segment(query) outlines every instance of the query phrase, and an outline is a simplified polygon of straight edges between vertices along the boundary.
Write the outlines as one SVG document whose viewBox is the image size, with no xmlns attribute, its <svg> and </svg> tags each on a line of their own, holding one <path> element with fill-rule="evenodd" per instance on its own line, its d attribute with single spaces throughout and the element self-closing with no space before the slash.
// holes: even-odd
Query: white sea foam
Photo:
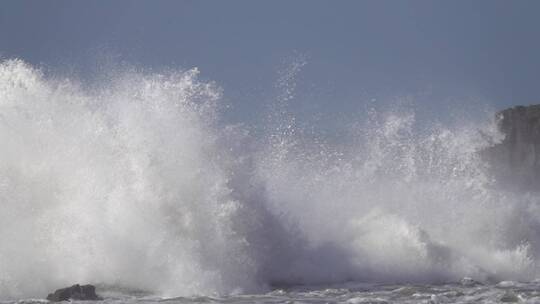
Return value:
<svg viewBox="0 0 540 304">
<path fill-rule="evenodd" d="M 531 280 L 538 277 L 540 200 L 537 195 L 505 192 L 497 188 L 477 152 L 499 136 L 492 121 L 449 128 L 440 126 L 418 133 L 413 112 L 372 112 L 343 147 L 335 147 L 304 137 L 296 130 L 294 118 L 285 112 L 282 99 L 264 136 L 252 136 L 247 127 L 223 125 L 219 115 L 221 90 L 214 84 L 198 81 L 196 70 L 163 73 L 120 72 L 100 86 L 86 86 L 73 80 L 50 77 L 20 60 L 5 60 L 0 65 L 0 295 L 5 298 L 40 297 L 52 289 L 77 282 L 91 282 L 146 290 L 168 296 L 200 294 L 232 294 L 267 290 L 271 284 L 303 284 L 336 283 L 351 280 L 370 282 L 420 281 L 424 282 L 457 281 L 465 276 L 478 280 Z M 286 89 L 288 101 L 292 93 Z"/>
</svg>

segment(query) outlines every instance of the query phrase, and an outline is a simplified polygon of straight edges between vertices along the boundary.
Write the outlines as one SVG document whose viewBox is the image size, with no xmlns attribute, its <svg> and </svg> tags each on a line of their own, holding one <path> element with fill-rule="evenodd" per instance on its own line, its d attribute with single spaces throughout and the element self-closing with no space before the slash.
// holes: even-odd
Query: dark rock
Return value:
<svg viewBox="0 0 540 304">
<path fill-rule="evenodd" d="M 81 285 L 77 284 L 70 287 L 59 289 L 52 293 L 47 296 L 47 300 L 55 302 L 71 300 L 100 300 L 95 291 L 95 286 L 91 285 Z"/>
<path fill-rule="evenodd" d="M 533 105 L 529 106 L 519 106 L 504 110 L 498 113 L 499 125 L 500 130 L 504 133 L 505 137 L 503 141 L 483 151 L 484 155 L 488 160 L 495 176 L 500 183 L 504 185 L 520 191 L 524 190 L 529 191 L 540 191 L 540 105 Z"/>
</svg>

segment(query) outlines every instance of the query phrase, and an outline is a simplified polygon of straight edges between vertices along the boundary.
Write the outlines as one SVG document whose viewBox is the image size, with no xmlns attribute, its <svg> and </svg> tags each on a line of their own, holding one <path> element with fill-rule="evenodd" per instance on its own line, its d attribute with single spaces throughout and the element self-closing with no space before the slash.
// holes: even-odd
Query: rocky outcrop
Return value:
<svg viewBox="0 0 540 304">
<path fill-rule="evenodd" d="M 502 111 L 497 114 L 499 119 L 499 128 L 506 135 L 503 141 L 484 151 L 493 170 L 498 181 L 505 185 L 517 190 L 540 191 L 540 105 L 532 105 L 530 106 L 519 106 L 507 109 Z"/>
<path fill-rule="evenodd" d="M 52 293 L 47 296 L 47 300 L 55 302 L 65 301 L 72 300 L 98 300 L 100 299 L 97 295 L 95 291 L 95 286 L 91 285 L 81 285 L 77 284 L 70 287 L 59 289 Z"/>
</svg>

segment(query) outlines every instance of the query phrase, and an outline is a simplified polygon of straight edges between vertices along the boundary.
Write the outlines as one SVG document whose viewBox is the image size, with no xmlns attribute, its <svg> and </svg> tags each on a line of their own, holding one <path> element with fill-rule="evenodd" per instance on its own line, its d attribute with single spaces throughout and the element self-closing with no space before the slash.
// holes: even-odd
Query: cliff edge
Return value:
<svg viewBox="0 0 540 304">
<path fill-rule="evenodd" d="M 531 105 L 529 106 L 518 106 L 504 110 L 498 113 L 499 127 L 505 136 L 504 140 L 500 143 L 493 146 L 484 151 L 493 170 L 498 181 L 505 185 L 517 190 L 536 191 L 540 191 L 540 105 Z"/>
</svg>

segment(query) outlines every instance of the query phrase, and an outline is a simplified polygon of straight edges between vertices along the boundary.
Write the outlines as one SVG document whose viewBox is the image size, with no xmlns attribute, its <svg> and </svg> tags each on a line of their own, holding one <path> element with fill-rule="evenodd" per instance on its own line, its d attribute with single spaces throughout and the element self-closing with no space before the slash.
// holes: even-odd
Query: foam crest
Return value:
<svg viewBox="0 0 540 304">
<path fill-rule="evenodd" d="M 213 86 L 196 81 L 197 70 L 163 75 L 145 75 L 133 73 L 122 75 L 107 87 L 94 92 L 85 92 L 72 82 L 47 79 L 38 71 L 18 60 L 5 61 L 0 67 L 1 105 L 0 136 L 4 145 L 0 155 L 1 242 L 0 257 L 0 290 L 9 296 L 41 295 L 52 288 L 78 281 L 89 281 L 123 285 L 166 293 L 230 292 L 233 288 L 250 286 L 254 263 L 245 252 L 248 245 L 233 227 L 233 220 L 239 212 L 240 204 L 229 196 L 227 155 L 216 145 L 215 104 L 221 92 Z"/>
<path fill-rule="evenodd" d="M 328 284 L 354 280 L 370 282 L 421 281 L 427 282 L 456 281 L 465 276 L 480 280 L 532 280 L 538 276 L 540 198 L 536 193 L 522 194 L 499 190 L 478 152 L 501 137 L 492 120 L 453 128 L 436 125 L 419 129 L 413 111 L 371 111 L 366 122 L 350 122 L 358 127 L 339 147 L 304 135 L 296 126 L 296 118 L 287 111 L 287 104 L 294 96 L 294 85 L 286 85 L 304 64 L 298 65 L 282 79 L 285 92 L 280 98 L 265 134 L 251 135 L 249 127 L 224 125 L 219 119 L 221 90 L 214 84 L 197 80 L 197 69 L 159 74 L 131 71 L 114 72 L 105 83 L 93 87 L 70 80 L 51 77 L 19 60 L 4 60 L 0 65 L 0 271 L 0 294 L 5 298 L 41 297 L 54 288 L 82 281 L 146 290 L 162 295 L 223 294 L 257 292 L 281 284 Z"/>
<path fill-rule="evenodd" d="M 301 138 L 292 138 L 286 133 L 283 139 L 268 147 L 260 162 L 259 173 L 264 181 L 274 212 L 285 214 L 295 222 L 314 248 L 319 246 L 337 248 L 342 256 L 336 255 L 335 260 L 345 257 L 348 271 L 334 273 L 334 280 L 361 280 L 385 282 L 406 281 L 436 282 L 455 281 L 465 276 L 481 280 L 496 280 L 508 277 L 514 279 L 529 280 L 536 277 L 536 259 L 538 238 L 525 231 L 536 226 L 537 220 L 530 216 L 524 221 L 516 220 L 529 208 L 537 209 L 538 197 L 498 190 L 487 169 L 489 165 L 482 160 L 479 152 L 493 141 L 501 138 L 494 121 L 487 120 L 485 124 L 467 125 L 453 129 L 433 125 L 425 130 L 416 130 L 414 114 L 403 111 L 398 115 L 394 113 L 371 113 L 370 118 L 359 131 L 346 153 L 331 147 L 310 146 Z M 313 276 L 307 275 L 301 280 L 314 283 Z"/>
</svg>

